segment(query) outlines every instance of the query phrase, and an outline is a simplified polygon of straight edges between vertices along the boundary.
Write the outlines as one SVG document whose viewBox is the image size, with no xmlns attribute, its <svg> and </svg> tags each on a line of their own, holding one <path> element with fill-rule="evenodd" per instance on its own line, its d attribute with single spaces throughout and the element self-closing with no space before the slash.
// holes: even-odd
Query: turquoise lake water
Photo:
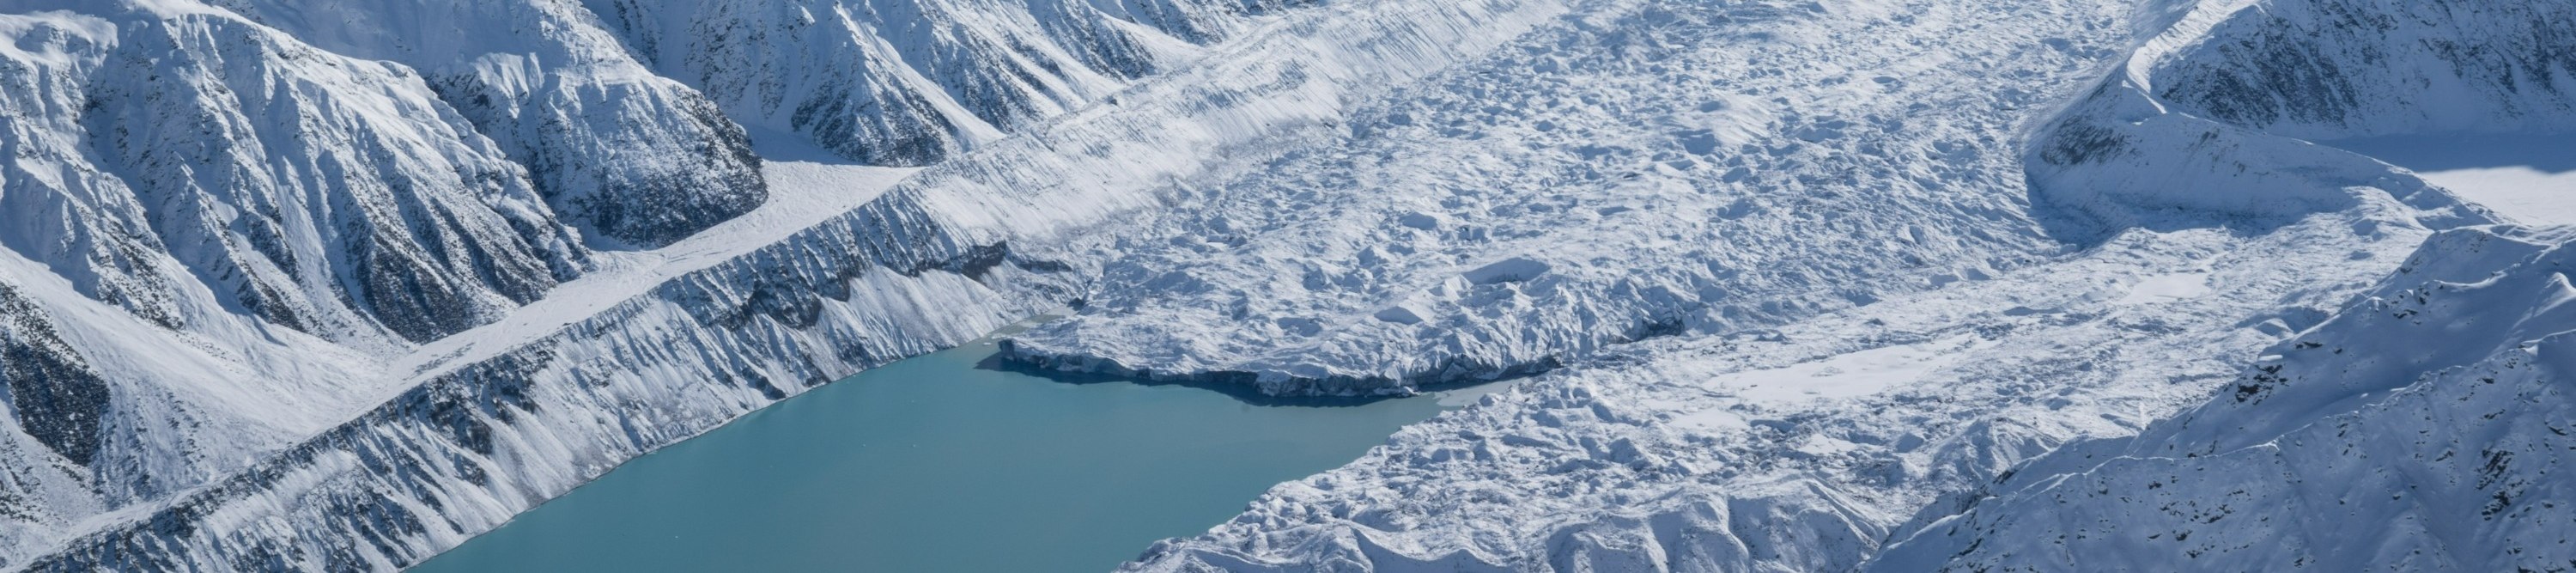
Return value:
<svg viewBox="0 0 2576 573">
<path fill-rule="evenodd" d="M 1102 572 L 1134 557 L 1156 539 L 1195 535 L 1230 518 L 1272 485 L 1333 468 L 1356 458 L 1404 425 L 1428 418 L 1444 408 L 1433 395 L 1349 405 L 1308 405 L 1247 401 L 1208 389 L 1099 380 L 1074 383 L 988 368 L 994 346 L 977 344 L 886 365 L 760 410 L 708 433 L 642 457 L 412 570 L 427 573 L 554 572 L 882 571 L 887 572 Z"/>
</svg>

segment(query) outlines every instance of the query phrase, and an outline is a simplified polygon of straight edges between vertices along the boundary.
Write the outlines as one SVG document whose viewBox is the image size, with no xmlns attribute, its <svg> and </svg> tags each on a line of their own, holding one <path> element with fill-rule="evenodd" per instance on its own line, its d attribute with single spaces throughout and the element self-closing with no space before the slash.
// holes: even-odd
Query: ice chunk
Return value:
<svg viewBox="0 0 2576 573">
<path fill-rule="evenodd" d="M 1463 276 L 1472 283 L 1478 285 L 1528 281 L 1548 272 L 1552 269 L 1548 264 L 1525 257 L 1513 257 L 1465 272 Z"/>
<path fill-rule="evenodd" d="M 1381 310 L 1374 314 L 1375 318 L 1386 322 L 1409 325 L 1418 324 L 1425 320 L 1416 310 L 1401 305 L 1397 305 Z"/>
</svg>

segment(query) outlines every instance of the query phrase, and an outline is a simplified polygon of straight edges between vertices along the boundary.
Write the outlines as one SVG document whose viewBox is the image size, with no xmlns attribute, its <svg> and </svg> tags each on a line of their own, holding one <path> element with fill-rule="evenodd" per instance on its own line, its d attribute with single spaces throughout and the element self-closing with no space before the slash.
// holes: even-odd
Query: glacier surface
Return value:
<svg viewBox="0 0 2576 573">
<path fill-rule="evenodd" d="M 1869 41 L 1975 36 L 1941 31 L 1992 17 L 2042 45 L 2113 48 L 2059 67 L 2101 74 L 2047 105 L 1995 120 L 1993 150 L 2027 177 L 1998 179 L 1995 190 L 2028 197 L 2001 214 L 2068 248 L 1980 276 L 1769 324 L 1620 345 L 1403 432 L 1350 466 L 1280 486 L 1207 535 L 1158 543 L 1128 571 L 1320 571 L 2189 570 L 2288 567 L 2502 570 L 2558 564 L 2549 455 L 2534 447 L 2552 414 L 2544 373 L 2490 392 L 2462 382 L 2419 398 L 2381 397 L 2397 387 L 2470 379 L 2450 366 L 2487 360 L 2532 372 L 2531 341 L 2559 330 L 2540 317 L 2556 305 L 2550 272 L 2500 270 L 2564 240 L 2564 232 L 2487 226 L 2500 218 L 2386 162 L 2310 142 L 2383 135 L 2567 130 L 2566 5 L 2282 0 L 2263 2 L 2154 2 L 2133 15 L 2112 7 L 2025 2 L 1945 15 L 1938 6 L 1911 7 L 1883 20 L 1817 18 L 1770 35 L 1836 37 L 1817 59 L 1862 52 Z M 1156 312 L 1115 308 L 1036 336 L 1039 352 L 1104 357 L 1113 368 L 1189 372 L 1223 351 L 1114 355 L 1126 348 L 1165 349 L 1163 330 L 1246 328 L 1225 320 L 1158 320 Z M 1961 58 L 1941 79 L 1979 96 L 2025 89 L 2030 60 Z M 2313 383 L 2281 372 L 2291 348 L 2310 357 Z M 2415 293 L 2464 289 L 2493 293 L 2446 305 Z M 1918 40 L 1925 58 L 1984 45 Z M 2237 405 L 2276 388 L 2301 394 L 2266 407 Z M 1704 65 L 1696 73 L 1767 76 L 1771 69 Z M 1991 108 L 1930 105 L 1910 121 Z M 2368 331 L 2346 324 L 2394 322 L 2426 333 Z M 1878 26 L 1868 34 L 1829 35 L 1833 25 Z M 1548 322 L 1500 319 L 1495 323 L 1540 332 Z M 1822 90 L 1838 78 L 1787 74 Z M 1550 252 L 1579 251 L 1590 243 L 1557 241 Z M 1181 306 L 1160 297 L 1139 297 L 1146 308 Z M 2476 332 L 2455 345 L 2419 342 Z M 2445 416 L 2491 420 L 2463 427 Z"/>
<path fill-rule="evenodd" d="M 2576 133 L 2576 7 L 2548 0 L 1852 0 L 994 0 L 0 0 L 0 528 L 0 568 L 42 570 L 375 570 L 411 565 L 633 458 L 834 378 L 1052 311 L 1070 315 L 1007 339 L 1009 357 L 1033 366 L 1362 398 L 1512 379 L 1471 406 L 1405 430 L 1351 465 L 1278 487 L 1206 534 L 1151 546 L 1130 571 L 2197 569 L 2215 564 L 2492 570 L 2563 562 L 2555 472 L 2565 229 L 2505 225 L 2548 215 L 2468 202 L 2407 161 L 2352 152 L 2368 139 Z"/>
</svg>

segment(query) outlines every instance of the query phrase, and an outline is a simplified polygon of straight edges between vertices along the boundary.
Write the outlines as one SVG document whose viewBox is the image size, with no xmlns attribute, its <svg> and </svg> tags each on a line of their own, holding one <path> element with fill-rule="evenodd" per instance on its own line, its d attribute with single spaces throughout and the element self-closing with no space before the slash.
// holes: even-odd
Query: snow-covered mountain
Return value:
<svg viewBox="0 0 2576 573">
<path fill-rule="evenodd" d="M 85 16 L 25 23 L 19 38 L 34 41 L 12 61 L 27 91 L 13 91 L 30 122 L 18 146 L 41 158 L 12 199 L 29 202 L 13 242 L 23 253 L 67 263 L 93 297 L 114 301 L 170 327 L 185 323 L 173 280 L 200 280 L 225 304 L 273 324 L 342 340 L 391 334 L 422 341 L 467 328 L 537 296 L 574 269 L 582 252 L 545 210 L 520 170 L 405 70 L 334 56 L 235 18 L 215 14 L 135 10 L 93 20 Z M 161 252 L 186 270 L 156 269 L 145 259 Z"/>
<path fill-rule="evenodd" d="M 1074 0 L 961 1 L 957 0 L 854 1 L 850 0 L 588 0 L 588 4 L 623 31 L 637 51 L 666 73 L 702 87 L 734 117 L 760 128 L 797 134 L 842 157 L 878 165 L 931 164 L 1104 97 L 1131 81 L 1161 71 L 1246 25 L 1245 16 L 1275 11 L 1287 3 L 1277 0 L 1095 2 Z"/>
<path fill-rule="evenodd" d="M 0 0 L 0 283 L 0 567 L 52 570 L 380 570 L 415 563 L 634 457 L 827 381 L 1069 305 L 1072 315 L 1007 340 L 1011 358 L 1035 364 L 1311 394 L 1365 395 L 1524 375 L 1525 381 L 1402 433 L 1351 465 L 1277 488 L 1207 535 L 1158 543 L 1132 571 L 2057 569 L 2073 554 L 2115 551 L 2136 568 L 2189 568 L 2212 551 L 2272 563 L 2501 567 L 2549 557 L 2551 398 L 2561 230 L 2516 227 L 2399 167 L 2312 141 L 2445 132 L 2576 131 L 2576 8 L 2546 0 L 1877 0 L 1823 3 L 1765 0 L 382 0 Z M 2283 527 L 2322 520 L 2421 525 L 2368 532 Z"/>
<path fill-rule="evenodd" d="M 5 183 L 21 229 L 49 232 L 0 252 L 0 275 L 11 285 L 9 352 L 44 357 L 4 373 L 28 398 L 11 402 L 2 565 L 50 570 L 387 568 L 418 561 L 635 456 L 860 368 L 962 342 L 1080 295 L 1090 274 L 1044 247 L 1156 202 L 1162 185 L 1235 170 L 1324 134 L 1356 102 L 1483 52 L 1566 9 L 1550 1 L 1278 7 L 1227 3 L 1160 15 L 1162 26 L 1220 48 L 1186 48 L 1167 38 L 1156 82 L 1103 90 L 1106 104 L 1023 125 L 1025 136 L 994 139 L 927 171 L 857 166 L 798 150 L 825 141 L 763 140 L 788 158 L 762 162 L 766 202 L 650 251 L 608 236 L 538 170 L 546 141 L 573 113 L 539 91 L 594 96 L 597 80 L 672 95 L 685 83 L 624 76 L 612 52 L 583 52 L 585 33 L 510 35 L 509 30 L 563 31 L 583 20 L 565 3 L 456 3 L 351 6 L 345 22 L 250 1 L 214 7 L 170 0 L 104 6 L 27 0 L 8 4 L 10 81 L 44 86 L 10 122 L 21 160 Z M 391 253 L 388 248 L 285 250 L 298 262 L 348 274 L 310 273 L 361 328 L 341 331 L 272 322 L 224 289 L 245 274 L 197 270 L 190 252 L 224 245 L 168 241 L 162 223 L 199 221 L 252 245 L 254 208 L 204 208 L 197 219 L 143 200 L 148 179 L 126 164 L 211 148 L 233 171 L 177 162 L 155 177 L 279 180 L 283 190 L 229 184 L 221 190 L 279 195 L 281 228 L 347 235 L 428 214 L 410 261 L 484 263 L 449 277 L 436 265 L 402 286 L 483 285 L 497 295 L 395 330 L 340 253 Z M 208 46 L 201 76 L 232 83 L 108 85 L 104 69 L 151 30 L 229 30 L 176 38 Z M 598 118 L 575 133 L 634 133 L 647 140 L 601 147 L 638 173 L 710 161 L 691 140 L 688 129 Z M 234 121 L 244 132 L 213 140 L 181 140 L 176 121 L 141 127 L 92 112 L 149 103 Z M 546 281 L 527 298 L 488 285 L 520 275 L 495 262 L 516 239 Z M 403 26 L 458 26 L 494 38 L 449 49 L 404 40 Z M 459 70 L 537 94 L 514 103 L 463 96 Z M 501 68 L 482 64 L 564 52 L 597 56 L 596 65 Z M 98 142 L 118 130 L 174 136 L 147 140 L 177 150 L 125 152 Z M 391 195 L 391 219 L 345 205 L 371 191 Z M 299 185 L 348 185 L 309 207 Z M 471 206 L 508 221 L 498 229 L 472 227 Z M 206 97 L 149 99 L 151 91 L 185 86 Z M 538 127 L 474 116 L 510 108 Z M 109 87 L 130 101 L 111 107 L 88 95 Z M 245 92 L 275 104 L 238 110 Z"/>
<path fill-rule="evenodd" d="M 593 235 L 635 245 L 659 247 L 760 206 L 768 191 L 744 130 L 719 112 L 713 102 L 677 81 L 656 76 L 593 15 L 576 3 L 479 0 L 330 1 L 219 0 L 214 3 L 325 50 L 353 57 L 397 62 L 421 74 L 426 84 L 528 170 L 532 183 L 565 218 Z"/>
<path fill-rule="evenodd" d="M 1872 571 L 2109 569 L 2134 570 L 2555 570 L 2576 562 L 2558 505 L 2571 502 L 2551 474 L 2564 470 L 2563 339 L 2576 328 L 2565 316 L 2568 229 L 2502 226 L 2458 229 L 2435 235 L 2390 275 L 2314 329 L 2271 347 L 2197 406 L 2138 433 L 2070 444 L 1977 491 L 1962 507 L 1933 507 L 1870 567 Z M 2204 114 L 2266 131 L 2323 139 L 2448 131 L 2576 132 L 2576 6 L 2553 2 L 2394 2 L 2313 0 L 2201 8 L 2161 40 L 2175 49 L 2133 60 L 2131 84 Z"/>
<path fill-rule="evenodd" d="M 2564 392 L 2570 334 L 2567 230 L 2480 226 L 2435 235 L 2400 271 L 2316 329 L 2275 346 L 2204 404 L 2132 436 L 2076 443 L 2041 458 L 1983 491 L 1964 512 L 1934 522 L 1894 546 L 1871 567 L 1878 571 L 2111 569 L 2128 570 L 2548 570 L 2576 560 L 2562 504 L 2575 503 L 2559 475 L 2570 469 L 2564 444 L 2572 408 Z"/>
<path fill-rule="evenodd" d="M 14 447 L 7 450 L 12 511 L 0 531 L 17 555 L 101 511 L 163 497 L 235 468 L 342 415 L 320 405 L 361 401 L 374 390 L 346 382 L 375 377 L 363 358 L 493 321 L 578 271 L 586 252 L 529 186 L 525 172 L 404 68 L 336 55 L 219 11 L 156 3 L 76 13 L 0 15 L 7 124 L 0 141 L 14 160 L 0 174 L 2 281 L 12 293 L 13 362 L 48 366 L 12 370 Z"/>
<path fill-rule="evenodd" d="M 1249 36 L 1353 71 L 1307 85 L 1241 71 L 1250 55 L 1216 65 L 1189 88 L 1133 93 L 1148 111 L 1093 117 L 1036 142 L 988 142 L 991 159 L 923 173 L 902 191 L 880 194 L 907 171 L 835 165 L 805 155 L 764 163 L 725 108 L 653 66 L 587 6 L 563 2 L 0 2 L 0 146 L 14 159 L 0 166 L 0 285 L 6 285 L 8 432 L 1 432 L 0 567 L 61 551 L 54 567 L 87 569 L 80 547 L 103 548 L 127 566 L 229 563 L 232 568 L 302 568 L 407 562 L 449 546 L 624 460 L 815 384 L 885 361 L 954 344 L 1072 297 L 1064 265 L 1014 253 L 1008 243 L 1151 203 L 1151 185 L 1199 164 L 1176 153 L 1149 169 L 1112 149 L 1201 143 L 1211 152 L 1274 134 L 1230 125 L 1299 125 L 1334 108 L 1294 104 L 1236 111 L 1202 102 L 1294 101 L 1323 89 L 1366 89 L 1480 50 L 1524 27 L 1546 4 L 1505 3 L 1433 9 L 1440 30 L 1395 53 L 1344 54 L 1303 34 L 1410 34 L 1411 27 L 1340 24 L 1356 7 L 1305 16 L 1234 3 L 1148 9 L 1160 27 L 1092 19 L 1160 50 L 1153 71 L 1177 74 L 1217 38 Z M 586 396 L 546 411 L 595 426 L 597 442 L 533 451 L 486 442 L 490 426 L 545 418 L 473 402 L 513 383 L 554 379 Z M 185 526 L 216 545 L 117 546 L 117 531 L 200 520 L 213 500 L 274 502 L 227 515 L 310 515 L 311 525 L 254 529 L 286 546 L 277 553 L 216 523 Z M 444 524 L 389 546 L 333 534 L 332 518 L 374 521 L 395 510 Z M 275 482 L 294 472 L 396 472 L 401 478 L 369 491 L 362 480 Z M 582 390 L 618 375 L 639 384 L 627 398 L 602 401 Z M 395 503 L 453 486 L 501 501 Z M 846 136 L 827 142 L 843 150 L 899 148 L 901 137 Z M 1021 60 L 987 53 L 943 63 L 953 75 Z M 1098 201 L 1050 202 L 1066 182 L 1089 183 Z M 1069 100 L 1021 118 L 1023 130 L 1084 103 Z M 557 372 L 531 366 L 567 353 L 585 357 Z M 632 325 L 642 337 L 611 343 L 613 325 Z M 1474 30 L 1448 24 L 1477 17 L 1501 24 Z M 571 440 L 577 431 L 531 429 L 548 440 Z M 916 23 L 958 27 L 949 11 Z M 325 450 L 377 461 L 352 467 Z M 1208 127 L 1174 130 L 1192 112 Z M 711 380 L 731 390 L 685 390 Z M 978 4 L 979 18 L 1007 11 Z"/>
</svg>

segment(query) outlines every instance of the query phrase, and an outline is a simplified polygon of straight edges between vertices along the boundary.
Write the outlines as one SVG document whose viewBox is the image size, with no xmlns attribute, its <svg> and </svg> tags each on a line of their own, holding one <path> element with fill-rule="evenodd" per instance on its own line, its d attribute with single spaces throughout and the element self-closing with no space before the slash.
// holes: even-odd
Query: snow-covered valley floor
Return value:
<svg viewBox="0 0 2576 573">
<path fill-rule="evenodd" d="M 2505 134 L 2406 135 L 2331 141 L 2327 143 L 2417 171 L 2428 181 L 2445 187 L 2517 221 L 2539 224 L 2576 224 L 2576 134 Z"/>
</svg>

